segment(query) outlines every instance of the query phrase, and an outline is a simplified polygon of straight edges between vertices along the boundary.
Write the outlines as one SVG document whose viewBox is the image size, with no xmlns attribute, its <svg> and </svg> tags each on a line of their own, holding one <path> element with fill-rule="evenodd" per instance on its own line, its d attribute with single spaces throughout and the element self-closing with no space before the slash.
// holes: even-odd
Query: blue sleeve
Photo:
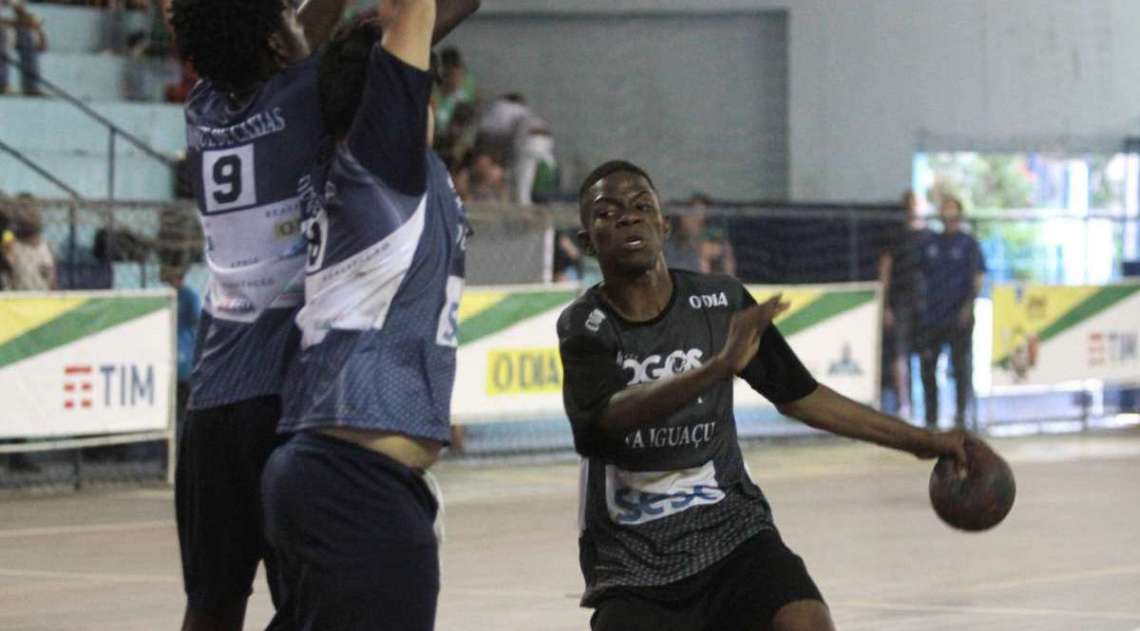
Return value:
<svg viewBox="0 0 1140 631">
<path fill-rule="evenodd" d="M 348 148 L 359 163 L 392 189 L 407 195 L 420 195 L 426 190 L 427 110 L 432 85 L 430 75 L 403 62 L 377 44 L 372 51 L 361 102 L 347 137 Z"/>
</svg>

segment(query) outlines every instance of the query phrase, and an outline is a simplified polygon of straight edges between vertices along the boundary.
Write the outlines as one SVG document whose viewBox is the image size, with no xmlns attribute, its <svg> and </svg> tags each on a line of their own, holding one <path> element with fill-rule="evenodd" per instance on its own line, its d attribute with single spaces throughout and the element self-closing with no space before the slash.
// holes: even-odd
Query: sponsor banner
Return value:
<svg viewBox="0 0 1140 631">
<path fill-rule="evenodd" d="M 174 294 L 166 290 L 142 292 L 61 292 L 46 294 L 14 292 L 0 293 L 0 419 L 0 438 L 38 438 L 166 430 L 171 416 L 173 381 L 175 377 L 174 326 Z"/>
<path fill-rule="evenodd" d="M 1045 386 L 1088 379 L 1125 383 L 1140 383 L 1140 284 L 1116 284 L 1101 286 L 1004 285 L 993 288 L 993 332 L 992 381 L 994 386 L 1028 385 Z"/>
<path fill-rule="evenodd" d="M 460 424 L 469 423 L 560 418 L 564 415 L 562 404 L 562 373 L 555 328 L 559 314 L 577 295 L 577 287 L 543 285 L 505 288 L 469 288 L 463 295 L 459 311 L 458 373 L 453 398 L 453 421 Z M 808 286 L 752 286 L 748 288 L 759 302 L 780 290 L 791 307 L 776 322 L 808 369 L 822 382 L 859 401 L 872 403 L 877 399 L 879 379 L 879 284 L 871 283 Z M 737 409 L 771 407 L 766 400 L 738 379 L 735 392 Z M 642 366 L 647 378 L 676 362 L 689 361 L 684 357 L 661 357 L 661 366 Z"/>
</svg>

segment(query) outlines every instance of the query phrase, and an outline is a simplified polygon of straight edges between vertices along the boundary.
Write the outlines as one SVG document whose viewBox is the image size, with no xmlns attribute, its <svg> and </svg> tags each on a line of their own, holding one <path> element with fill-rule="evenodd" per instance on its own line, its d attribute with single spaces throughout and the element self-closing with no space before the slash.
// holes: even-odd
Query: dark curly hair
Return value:
<svg viewBox="0 0 1140 631">
<path fill-rule="evenodd" d="M 269 49 L 269 37 L 283 27 L 281 14 L 285 7 L 284 0 L 173 0 L 171 22 L 175 35 L 176 45 L 182 58 L 193 66 L 198 75 L 228 90 L 242 90 L 254 85 L 263 78 L 262 60 Z"/>
</svg>

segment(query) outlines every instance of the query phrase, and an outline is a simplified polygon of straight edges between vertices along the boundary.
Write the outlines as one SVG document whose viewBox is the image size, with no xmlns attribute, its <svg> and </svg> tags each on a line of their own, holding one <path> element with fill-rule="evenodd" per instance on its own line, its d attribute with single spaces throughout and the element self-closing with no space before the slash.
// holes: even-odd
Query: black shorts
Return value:
<svg viewBox="0 0 1140 631">
<path fill-rule="evenodd" d="M 823 600 L 802 559 L 785 546 L 777 532 L 769 531 L 758 535 L 742 544 L 725 559 L 695 575 L 674 583 L 658 587 L 623 588 L 606 597 L 597 607 L 591 621 L 592 631 L 762 631 L 770 629 L 773 618 L 783 606 L 799 600 Z"/>
<path fill-rule="evenodd" d="M 440 586 L 438 544 L 432 527 L 439 505 L 420 474 L 398 462 L 365 448 L 318 433 L 300 432 L 273 453 L 263 475 L 266 531 L 279 562 L 285 595 L 282 616 L 289 629 L 319 631 L 374 631 L 432 631 Z"/>
<path fill-rule="evenodd" d="M 227 608 L 249 596 L 259 560 L 265 559 L 272 593 L 275 587 L 275 568 L 264 538 L 261 519 L 260 480 L 264 464 L 279 441 L 276 430 L 281 411 L 280 397 L 272 396 L 251 399 L 227 405 L 189 411 L 180 432 L 175 485 L 175 504 L 185 591 L 191 608 L 206 612 Z"/>
</svg>

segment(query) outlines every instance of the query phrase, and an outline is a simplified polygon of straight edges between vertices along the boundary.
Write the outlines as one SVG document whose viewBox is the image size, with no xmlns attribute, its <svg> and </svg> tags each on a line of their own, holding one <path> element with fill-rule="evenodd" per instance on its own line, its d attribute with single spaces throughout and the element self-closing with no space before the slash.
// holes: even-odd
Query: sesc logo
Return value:
<svg viewBox="0 0 1140 631">
<path fill-rule="evenodd" d="M 698 506 L 714 504 L 724 499 L 725 493 L 718 485 L 714 463 L 710 461 L 701 466 L 682 470 L 658 472 L 637 472 L 623 470 L 613 465 L 606 465 L 606 497 L 608 513 L 614 522 L 624 525 L 638 525 L 673 515 Z"/>
<path fill-rule="evenodd" d="M 691 349 L 687 351 L 677 350 L 664 356 L 657 354 L 651 355 L 641 362 L 635 357 L 626 356 L 618 359 L 622 369 L 630 371 L 632 375 L 627 385 L 632 386 L 639 384 L 658 380 L 671 375 L 683 373 L 703 366 L 701 360 L 704 352 L 699 349 Z"/>
</svg>

